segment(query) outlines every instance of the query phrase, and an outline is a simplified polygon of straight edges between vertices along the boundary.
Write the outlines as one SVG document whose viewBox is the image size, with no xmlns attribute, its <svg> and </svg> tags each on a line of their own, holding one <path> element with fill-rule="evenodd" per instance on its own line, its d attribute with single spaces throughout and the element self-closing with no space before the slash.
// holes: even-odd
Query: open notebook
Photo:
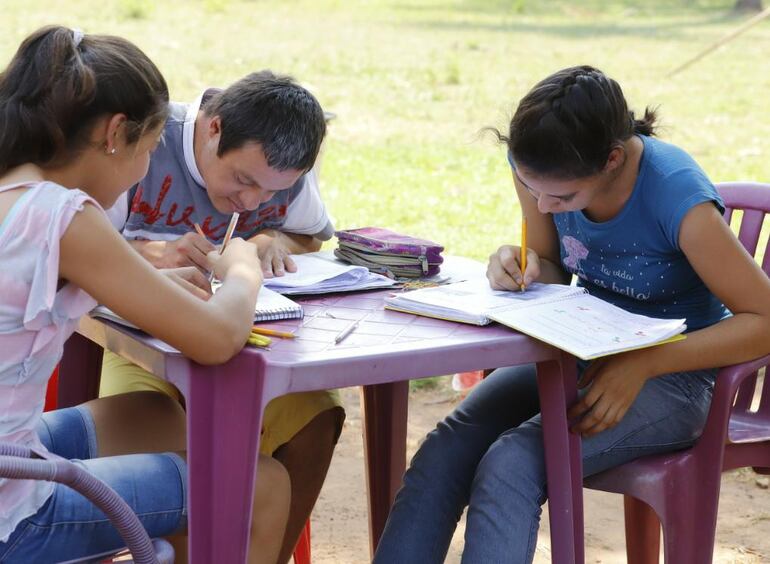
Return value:
<svg viewBox="0 0 770 564">
<path fill-rule="evenodd" d="M 272 321 L 277 320 L 303 318 L 303 313 L 302 306 L 288 298 L 263 286 L 260 289 L 255 309 L 254 322 Z M 105 306 L 99 305 L 90 312 L 91 316 L 104 318 L 126 326 L 138 329 L 135 325 L 121 317 Z M 214 290 L 215 292 L 217 287 L 215 284 Z"/>
<path fill-rule="evenodd" d="M 585 360 L 681 339 L 686 326 L 683 319 L 659 319 L 631 313 L 591 295 L 584 288 L 552 284 L 531 284 L 525 292 L 493 291 L 486 280 L 474 280 L 397 294 L 386 298 L 386 308 L 411 313 L 466 323 L 481 325 L 496 321 L 557 347 Z"/>
<path fill-rule="evenodd" d="M 349 265 L 338 260 L 328 252 L 316 252 L 291 256 L 297 267 L 296 272 L 273 278 L 267 278 L 263 281 L 265 286 L 281 294 L 318 294 L 390 287 L 396 284 L 394 280 L 378 274 L 370 272 L 366 267 Z"/>
</svg>

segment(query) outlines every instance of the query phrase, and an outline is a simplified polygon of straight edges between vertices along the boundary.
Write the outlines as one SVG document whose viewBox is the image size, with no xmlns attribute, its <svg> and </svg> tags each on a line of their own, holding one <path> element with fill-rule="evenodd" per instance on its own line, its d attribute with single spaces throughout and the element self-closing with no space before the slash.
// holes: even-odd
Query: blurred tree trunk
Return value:
<svg viewBox="0 0 770 564">
<path fill-rule="evenodd" d="M 735 11 L 760 11 L 763 9 L 762 0 L 736 0 L 734 8 Z"/>
</svg>

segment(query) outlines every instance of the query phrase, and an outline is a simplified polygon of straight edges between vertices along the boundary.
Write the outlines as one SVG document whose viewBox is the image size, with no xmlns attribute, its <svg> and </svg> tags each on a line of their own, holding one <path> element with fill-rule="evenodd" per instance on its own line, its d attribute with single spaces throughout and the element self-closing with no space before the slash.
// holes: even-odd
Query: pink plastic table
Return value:
<svg viewBox="0 0 770 564">
<path fill-rule="evenodd" d="M 103 321 L 85 318 L 68 344 L 61 368 L 60 405 L 71 405 L 95 396 L 102 346 L 117 353 L 177 385 L 187 401 L 190 502 L 190 560 L 194 563 L 245 562 L 257 454 L 264 406 L 274 397 L 293 392 L 364 385 L 364 424 L 372 551 L 380 536 L 405 467 L 405 457 L 408 380 L 450 373 L 537 362 L 545 441 L 553 562 L 583 564 L 582 470 L 578 437 L 568 432 L 565 407 L 576 398 L 575 359 L 561 351 L 501 326 L 476 327 L 383 310 L 384 291 L 300 300 L 305 308 L 305 320 L 284 321 L 265 326 L 297 332 L 296 340 L 274 339 L 270 351 L 247 348 L 223 366 L 200 366 L 166 344 L 143 333 Z M 354 320 L 359 320 L 358 328 L 338 346 L 333 338 Z"/>
</svg>

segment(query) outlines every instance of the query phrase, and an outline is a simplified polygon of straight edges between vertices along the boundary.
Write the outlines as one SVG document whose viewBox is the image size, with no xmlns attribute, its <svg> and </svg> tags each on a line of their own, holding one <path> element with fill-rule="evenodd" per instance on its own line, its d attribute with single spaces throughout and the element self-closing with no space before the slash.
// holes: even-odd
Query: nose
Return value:
<svg viewBox="0 0 770 564">
<path fill-rule="evenodd" d="M 258 208 L 260 204 L 268 201 L 272 197 L 272 193 L 268 191 L 260 189 L 252 189 L 250 190 L 244 191 L 239 194 L 239 198 L 245 208 L 252 210 Z"/>
<path fill-rule="evenodd" d="M 537 204 L 538 210 L 542 213 L 549 213 L 553 208 L 553 204 L 555 199 L 550 196 L 544 194 L 540 194 L 537 199 Z"/>
</svg>

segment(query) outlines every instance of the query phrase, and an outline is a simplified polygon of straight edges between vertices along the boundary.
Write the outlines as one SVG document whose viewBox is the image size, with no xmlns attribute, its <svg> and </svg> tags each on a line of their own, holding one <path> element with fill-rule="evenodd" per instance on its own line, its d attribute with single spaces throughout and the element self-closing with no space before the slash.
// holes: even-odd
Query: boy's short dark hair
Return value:
<svg viewBox="0 0 770 564">
<path fill-rule="evenodd" d="M 221 120 L 221 135 L 217 151 L 219 157 L 230 150 L 239 148 L 248 143 L 253 142 L 260 144 L 270 167 L 281 171 L 290 169 L 307 171 L 311 169 L 316 159 L 326 131 L 326 125 L 322 108 L 314 96 L 289 76 L 277 75 L 267 69 L 247 75 L 213 97 L 205 103 L 203 110 L 210 116 L 219 116 Z"/>
</svg>

